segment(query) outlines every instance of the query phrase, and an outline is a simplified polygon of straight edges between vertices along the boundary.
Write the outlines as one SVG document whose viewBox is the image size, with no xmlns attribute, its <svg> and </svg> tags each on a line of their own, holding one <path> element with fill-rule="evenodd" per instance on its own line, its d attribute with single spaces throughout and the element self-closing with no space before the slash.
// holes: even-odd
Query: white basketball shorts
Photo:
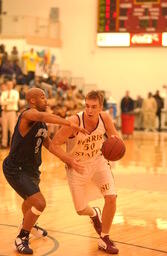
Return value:
<svg viewBox="0 0 167 256">
<path fill-rule="evenodd" d="M 96 159 L 90 162 L 84 162 L 86 169 L 84 173 L 80 174 L 76 171 L 75 170 L 70 168 L 66 168 L 68 181 L 74 204 L 76 211 L 81 211 L 81 210 L 85 209 L 88 204 L 89 201 L 94 200 L 100 197 L 107 195 L 116 195 L 116 193 L 113 175 L 111 171 L 111 167 L 107 160 L 106 161 L 102 155 Z"/>
</svg>

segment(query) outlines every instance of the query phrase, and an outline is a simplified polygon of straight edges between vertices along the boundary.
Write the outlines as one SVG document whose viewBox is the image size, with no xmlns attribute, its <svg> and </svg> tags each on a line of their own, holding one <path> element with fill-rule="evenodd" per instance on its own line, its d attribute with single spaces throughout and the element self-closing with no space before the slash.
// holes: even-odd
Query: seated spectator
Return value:
<svg viewBox="0 0 167 256">
<path fill-rule="evenodd" d="M 65 76 L 58 84 L 58 88 L 60 88 L 64 91 L 68 90 L 69 89 L 69 85 L 68 80 Z"/>
<path fill-rule="evenodd" d="M 1 66 L 1 73 L 0 71 L 1 75 L 7 75 L 8 77 L 8 75 L 12 77 L 14 74 L 13 65 L 11 61 L 7 59 L 5 60 L 4 60 Z"/>
<path fill-rule="evenodd" d="M 21 85 L 26 84 L 26 77 L 23 73 L 19 65 L 19 61 L 17 60 L 16 59 L 13 63 L 13 68 L 14 74 L 16 81 L 16 83 Z"/>
<path fill-rule="evenodd" d="M 54 95 L 55 95 L 57 91 L 58 81 L 58 77 L 54 75 L 50 76 L 47 80 L 47 83 L 51 85 L 52 85 L 53 96 Z"/>
<path fill-rule="evenodd" d="M 42 81 L 42 78 L 39 76 L 35 76 L 34 81 L 33 79 L 30 83 L 30 87 L 36 87 L 40 88 L 40 85 Z"/>
<path fill-rule="evenodd" d="M 16 46 L 13 46 L 10 57 L 10 59 L 13 63 L 14 62 L 19 60 L 19 56 L 18 51 Z"/>
<path fill-rule="evenodd" d="M 3 63 L 4 62 L 8 59 L 8 55 L 6 51 L 5 50 L 5 45 L 1 44 L 0 47 L 0 70 Z"/>
<path fill-rule="evenodd" d="M 19 108 L 21 108 L 25 107 L 27 103 L 26 98 L 26 92 L 24 88 L 25 87 L 21 87 L 19 91 Z"/>
</svg>

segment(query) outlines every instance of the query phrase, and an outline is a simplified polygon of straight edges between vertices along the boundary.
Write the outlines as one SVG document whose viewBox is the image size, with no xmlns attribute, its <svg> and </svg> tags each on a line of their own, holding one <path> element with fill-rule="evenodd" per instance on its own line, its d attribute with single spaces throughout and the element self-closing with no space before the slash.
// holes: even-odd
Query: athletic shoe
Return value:
<svg viewBox="0 0 167 256">
<path fill-rule="evenodd" d="M 97 234 L 101 235 L 102 227 L 101 214 L 101 210 L 97 207 L 93 207 L 94 211 L 95 209 L 96 215 L 97 216 L 91 217 L 91 220 L 95 229 L 97 233 Z"/>
<path fill-rule="evenodd" d="M 118 254 L 119 251 L 117 247 L 116 249 L 116 247 L 112 240 L 110 240 L 109 235 L 105 235 L 107 236 L 101 237 L 100 238 L 98 242 L 98 247 L 99 249 L 104 251 L 109 254 Z"/>
<path fill-rule="evenodd" d="M 44 229 L 40 227 L 36 224 L 35 224 L 31 230 L 31 234 L 35 236 L 36 237 L 44 237 L 48 235 L 47 231 Z"/>
<path fill-rule="evenodd" d="M 33 250 L 29 247 L 29 239 L 25 237 L 23 238 L 17 237 L 15 241 L 16 250 L 21 254 L 33 254 Z"/>
</svg>

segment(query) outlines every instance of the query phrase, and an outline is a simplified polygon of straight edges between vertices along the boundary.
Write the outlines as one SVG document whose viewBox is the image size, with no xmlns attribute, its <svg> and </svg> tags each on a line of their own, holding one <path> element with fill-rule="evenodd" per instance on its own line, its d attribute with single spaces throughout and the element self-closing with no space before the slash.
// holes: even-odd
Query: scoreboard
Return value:
<svg viewBox="0 0 167 256">
<path fill-rule="evenodd" d="M 163 46 L 167 46 L 167 0 L 98 0 L 98 13 L 97 36 L 97 45 L 100 46 Z"/>
</svg>

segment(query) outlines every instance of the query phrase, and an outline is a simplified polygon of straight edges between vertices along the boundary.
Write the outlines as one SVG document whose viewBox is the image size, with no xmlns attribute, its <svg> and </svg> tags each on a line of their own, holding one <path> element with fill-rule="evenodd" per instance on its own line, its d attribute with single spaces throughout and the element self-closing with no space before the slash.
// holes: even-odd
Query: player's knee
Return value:
<svg viewBox="0 0 167 256">
<path fill-rule="evenodd" d="M 105 203 L 109 205 L 114 206 L 116 205 L 116 195 L 108 195 L 106 196 L 105 197 Z"/>
<path fill-rule="evenodd" d="M 44 200 L 40 200 L 39 203 L 39 208 L 42 212 L 45 208 L 46 206 L 46 201 Z"/>
<path fill-rule="evenodd" d="M 38 211 L 43 212 L 46 206 L 46 201 L 44 200 L 37 200 L 34 205 L 34 206 Z"/>
<path fill-rule="evenodd" d="M 81 216 L 84 215 L 85 215 L 85 209 L 82 210 L 78 211 L 77 210 L 77 214 Z"/>
</svg>

